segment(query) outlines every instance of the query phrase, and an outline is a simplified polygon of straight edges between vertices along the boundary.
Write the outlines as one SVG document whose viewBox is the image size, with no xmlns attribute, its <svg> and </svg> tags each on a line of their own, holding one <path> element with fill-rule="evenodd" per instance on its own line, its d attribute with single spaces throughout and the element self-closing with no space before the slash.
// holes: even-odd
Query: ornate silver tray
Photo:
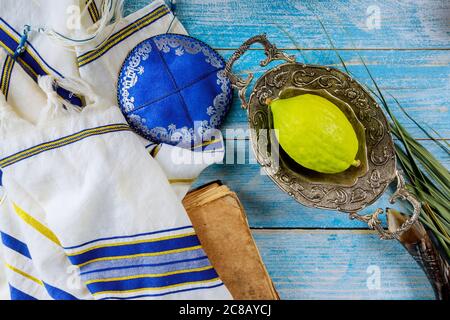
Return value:
<svg viewBox="0 0 450 320">
<path fill-rule="evenodd" d="M 296 63 L 294 58 L 277 49 L 275 45 L 271 44 L 264 34 L 250 38 L 234 53 L 227 63 L 225 70 L 233 86 L 237 89 L 243 108 L 247 109 L 251 143 L 256 159 L 265 169 L 270 177 L 279 187 L 297 200 L 301 204 L 312 207 L 339 211 L 348 213 L 350 218 L 366 222 L 370 228 L 377 230 L 383 239 L 391 239 L 396 238 L 417 220 L 422 205 L 406 190 L 403 177 L 397 167 L 393 141 L 389 131 L 389 126 L 381 108 L 367 91 L 355 80 L 345 73 L 336 69 L 322 66 Z M 271 116 L 266 100 L 280 97 L 285 98 L 306 93 L 313 93 L 329 99 L 342 110 L 353 126 L 358 137 L 360 147 L 356 158 L 362 162 L 358 168 L 352 167 L 340 174 L 322 174 L 302 167 L 289 157 L 277 143 L 273 130 Z M 390 200 L 392 204 L 399 198 L 410 202 L 414 210 L 410 219 L 392 233 L 383 228 L 379 216 L 384 209 L 376 209 L 373 214 L 359 215 L 359 211 L 376 201 L 394 180 L 397 180 L 397 188 Z M 263 67 L 275 60 L 283 60 L 286 62 L 266 71 L 256 82 L 248 100 L 246 98 L 246 91 L 253 79 L 253 73 L 244 80 L 231 72 L 233 64 L 245 53 L 253 43 L 262 43 L 267 58 L 259 63 Z"/>
</svg>

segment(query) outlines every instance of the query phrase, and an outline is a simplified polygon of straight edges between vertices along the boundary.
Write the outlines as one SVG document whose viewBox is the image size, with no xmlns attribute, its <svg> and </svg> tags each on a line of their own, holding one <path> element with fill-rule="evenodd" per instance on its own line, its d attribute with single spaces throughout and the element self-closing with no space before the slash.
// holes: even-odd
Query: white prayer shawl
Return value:
<svg viewBox="0 0 450 320">
<path fill-rule="evenodd" d="M 3 101 L 0 106 L 0 132 L 3 142 L 0 148 L 0 164 L 5 197 L 1 210 L 1 224 L 8 241 L 3 242 L 10 253 L 5 255 L 12 294 L 19 298 L 89 298 L 88 292 L 82 292 L 86 287 L 96 299 L 127 299 L 152 298 L 185 299 L 230 298 L 229 294 L 208 260 L 185 212 L 155 160 L 150 157 L 135 134 L 131 131 L 119 109 L 96 96 L 88 89 L 76 92 L 90 98 L 89 104 L 80 111 L 71 106 L 64 108 L 52 90 L 52 83 L 42 78 L 40 85 L 46 90 L 49 100 L 38 125 L 29 123 L 14 114 L 13 108 Z M 68 261 L 80 269 L 82 287 L 71 286 Z M 66 261 L 51 259 L 62 259 L 59 248 L 65 250 Z"/>
<path fill-rule="evenodd" d="M 13 108 L 14 112 L 3 113 L 11 125 L 13 117 L 19 123 L 2 136 L 1 159 L 43 143 L 64 139 L 74 139 L 73 143 L 26 158 L 3 169 L 3 185 L 0 196 L 6 195 L 0 208 L 3 249 L 3 258 L 8 264 L 6 275 L 11 290 L 18 298 L 61 299 L 119 298 L 212 299 L 230 298 L 229 293 L 217 277 L 202 249 L 178 198 L 183 197 L 191 182 L 208 163 L 180 166 L 173 157 L 173 150 L 190 158 L 194 152 L 167 145 L 154 145 L 125 129 L 125 120 L 112 99 L 97 99 L 82 112 L 63 115 L 47 104 L 47 98 L 33 80 L 33 75 L 49 74 L 57 77 L 78 74 L 77 67 L 74 72 L 65 60 L 74 60 L 75 52 L 57 47 L 47 47 L 48 37 L 34 32 L 23 60 L 15 63 L 8 55 L 0 54 L 1 92 L 7 96 L 8 104 L 2 103 L 3 111 Z M 26 19 L 33 20 L 43 14 L 25 15 L 31 10 L 24 10 L 19 4 L 34 5 L 28 1 L 19 0 L 2 5 L 1 32 L 18 40 L 20 27 Z M 149 157 L 142 144 L 148 145 L 166 173 Z M 0 267 L 0 294 L 5 293 L 5 270 Z M 20 8 L 21 19 L 7 24 L 5 18 L 14 17 Z M 43 121 L 52 111 L 58 116 L 51 123 Z M 218 162 L 224 151 L 213 153 L 211 158 Z M 181 182 L 181 188 L 170 188 L 167 177 L 175 184 Z M 56 94 L 47 87 L 47 94 L 53 102 Z M 81 132 L 89 136 L 78 141 L 76 135 Z M 138 12 L 142 14 L 154 8 L 154 4 Z M 109 82 L 99 78 L 89 80 L 94 83 Z M 59 95 L 74 100 L 66 90 Z M 164 281 L 147 275 L 157 275 L 164 274 Z M 163 33 L 170 22 L 166 21 L 159 31 Z M 114 60 L 113 50 L 105 58 Z M 81 267 L 81 279 L 76 269 L 74 265 Z M 23 71 L 21 65 L 30 73 L 31 78 Z M 160 286 L 166 279 L 170 285 Z M 176 22 L 176 28 L 183 28 Z"/>
<path fill-rule="evenodd" d="M 10 298 L 10 294 L 5 271 L 4 267 L 0 267 L 0 300 L 9 300 Z M 0 265 L 3 266 L 5 261 L 4 259 L 2 246 L 0 244 Z"/>
<path fill-rule="evenodd" d="M 187 34 L 185 29 L 168 8 L 163 0 L 155 0 L 145 7 L 127 16 L 117 20 L 114 24 L 103 26 L 99 35 L 87 44 L 65 47 L 58 41 L 41 32 L 37 29 L 54 30 L 75 40 L 89 38 L 99 25 L 102 17 L 101 4 L 110 1 L 114 6 L 119 7 L 117 0 L 94 1 L 84 0 L 64 0 L 55 2 L 51 0 L 18 0 L 12 1 L 0 0 L 2 10 L 0 14 L 0 45 L 12 54 L 20 40 L 25 24 L 30 25 L 32 30 L 29 34 L 26 50 L 19 58 L 19 62 L 36 81 L 38 75 L 51 75 L 55 77 L 80 77 L 89 83 L 112 104 L 117 105 L 116 84 L 121 65 L 129 51 L 141 41 L 158 34 L 169 32 Z M 218 142 L 205 149 L 204 156 L 199 156 L 199 152 L 189 152 L 178 147 L 164 144 L 157 145 L 145 139 L 140 139 L 161 165 L 177 196 L 182 199 L 200 173 L 210 164 L 222 161 L 224 154 L 223 139 L 219 130 L 216 134 Z M 21 116 L 31 122 L 36 122 L 39 112 L 29 100 L 33 100 L 35 95 L 23 95 L 23 92 L 30 92 L 26 81 L 19 80 L 13 81 L 14 85 L 9 84 L 9 96 Z M 61 89 L 60 95 L 77 103 L 77 97 L 71 97 L 71 93 Z M 77 8 L 82 15 L 80 26 L 76 21 Z M 181 153 L 184 159 L 178 158 Z M 42 93 L 36 93 L 43 98 Z"/>
</svg>

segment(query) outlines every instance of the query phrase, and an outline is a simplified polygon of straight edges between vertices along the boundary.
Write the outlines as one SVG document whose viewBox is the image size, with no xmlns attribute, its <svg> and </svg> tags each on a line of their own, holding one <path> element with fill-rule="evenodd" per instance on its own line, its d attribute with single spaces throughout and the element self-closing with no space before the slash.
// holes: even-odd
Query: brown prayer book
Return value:
<svg viewBox="0 0 450 320">
<path fill-rule="evenodd" d="M 250 231 L 247 219 L 243 208 L 236 194 L 227 187 L 219 182 L 213 182 L 188 193 L 182 202 L 186 209 L 201 243 L 213 266 L 233 297 L 238 300 L 278 300 L 279 298 L 272 281 L 265 267 Z"/>
</svg>

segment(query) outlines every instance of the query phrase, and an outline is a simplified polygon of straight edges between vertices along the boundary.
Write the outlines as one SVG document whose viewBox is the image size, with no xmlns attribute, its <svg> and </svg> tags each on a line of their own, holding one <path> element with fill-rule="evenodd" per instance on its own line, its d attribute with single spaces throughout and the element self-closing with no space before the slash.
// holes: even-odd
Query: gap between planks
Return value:
<svg viewBox="0 0 450 320">
<path fill-rule="evenodd" d="M 226 138 L 224 135 L 224 140 L 227 141 L 248 141 L 251 140 L 247 137 L 243 138 L 235 137 L 237 138 Z M 428 138 L 415 138 L 415 140 L 420 141 L 434 141 L 432 140 L 434 139 Z M 450 138 L 435 138 L 434 140 L 440 141 L 450 141 Z M 400 141 L 398 139 L 394 138 L 393 137 L 394 142 Z"/>
<path fill-rule="evenodd" d="M 254 226 L 250 226 L 250 230 L 256 230 L 254 231 L 263 230 L 270 230 L 281 231 L 288 230 L 286 231 L 295 230 L 347 230 L 356 230 L 365 231 L 367 230 L 377 232 L 374 230 L 369 229 L 368 226 L 364 227 L 348 228 L 350 227 L 315 227 L 295 226 L 291 227 L 287 226 L 288 227 L 278 226 L 274 227 L 266 226 L 260 226 L 262 227 Z"/>
<path fill-rule="evenodd" d="M 359 234 L 366 235 L 378 235 L 378 231 L 367 229 L 333 229 L 329 228 L 323 229 L 318 229 L 296 228 L 250 228 L 252 232 L 259 233 L 268 233 L 275 234 L 273 233 L 286 234 L 288 233 L 293 234 L 322 234 L 326 235 L 331 234 L 348 234 L 355 235 Z"/>
<path fill-rule="evenodd" d="M 319 47 L 315 48 L 298 47 L 298 48 L 293 47 L 293 48 L 289 47 L 285 48 L 277 47 L 279 50 L 290 51 L 301 51 L 299 50 L 306 51 L 449 51 L 450 48 L 334 48 L 336 49 L 330 48 L 323 48 Z M 218 50 L 227 51 L 235 51 L 239 48 L 225 48 L 218 47 L 213 50 L 220 51 Z M 263 48 L 249 48 L 248 51 L 263 51 Z"/>
</svg>

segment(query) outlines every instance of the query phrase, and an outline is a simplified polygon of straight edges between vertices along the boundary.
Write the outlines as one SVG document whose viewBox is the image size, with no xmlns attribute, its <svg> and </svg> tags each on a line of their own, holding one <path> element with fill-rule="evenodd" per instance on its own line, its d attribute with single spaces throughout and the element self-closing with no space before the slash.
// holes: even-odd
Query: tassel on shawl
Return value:
<svg viewBox="0 0 450 320">
<path fill-rule="evenodd" d="M 47 97 L 47 103 L 45 107 L 41 112 L 39 117 L 38 124 L 42 124 L 46 121 L 54 119 L 65 114 L 69 110 L 64 105 L 60 99 L 62 99 L 58 95 L 56 91 L 55 84 L 55 79 L 51 76 L 42 76 L 38 78 L 38 83 L 41 89 L 46 93 Z"/>
<path fill-rule="evenodd" d="M 115 25 L 123 18 L 123 4 L 124 0 L 104 0 L 101 9 L 101 18 L 92 26 L 87 31 L 89 32 L 84 37 L 76 39 L 66 35 L 62 34 L 55 30 L 46 30 L 41 28 L 39 31 L 44 33 L 64 46 L 70 47 L 89 44 L 95 40 L 104 33 L 106 27 Z M 90 0 L 86 5 L 85 9 L 82 11 L 81 16 L 87 13 L 87 9 L 93 0 Z M 114 28 L 110 28 L 111 32 L 112 32 Z"/>
<path fill-rule="evenodd" d="M 64 88 L 69 91 L 75 94 L 83 96 L 85 100 L 86 106 L 97 103 L 100 99 L 98 95 L 94 91 L 92 87 L 89 83 L 85 81 L 80 78 L 61 78 L 56 80 L 57 85 Z"/>
<path fill-rule="evenodd" d="M 48 100 L 45 108 L 41 112 L 39 119 L 38 124 L 42 124 L 46 121 L 54 119 L 63 116 L 70 116 L 75 113 L 79 113 L 87 109 L 100 107 L 100 105 L 108 105 L 106 104 L 99 104 L 100 98 L 94 91 L 89 83 L 79 78 L 60 78 L 56 79 L 51 76 L 43 76 L 38 78 L 38 84 L 47 95 Z M 57 87 L 61 87 L 75 94 L 82 96 L 85 101 L 85 106 L 81 108 L 70 103 L 59 96 L 56 91 Z"/>
</svg>

